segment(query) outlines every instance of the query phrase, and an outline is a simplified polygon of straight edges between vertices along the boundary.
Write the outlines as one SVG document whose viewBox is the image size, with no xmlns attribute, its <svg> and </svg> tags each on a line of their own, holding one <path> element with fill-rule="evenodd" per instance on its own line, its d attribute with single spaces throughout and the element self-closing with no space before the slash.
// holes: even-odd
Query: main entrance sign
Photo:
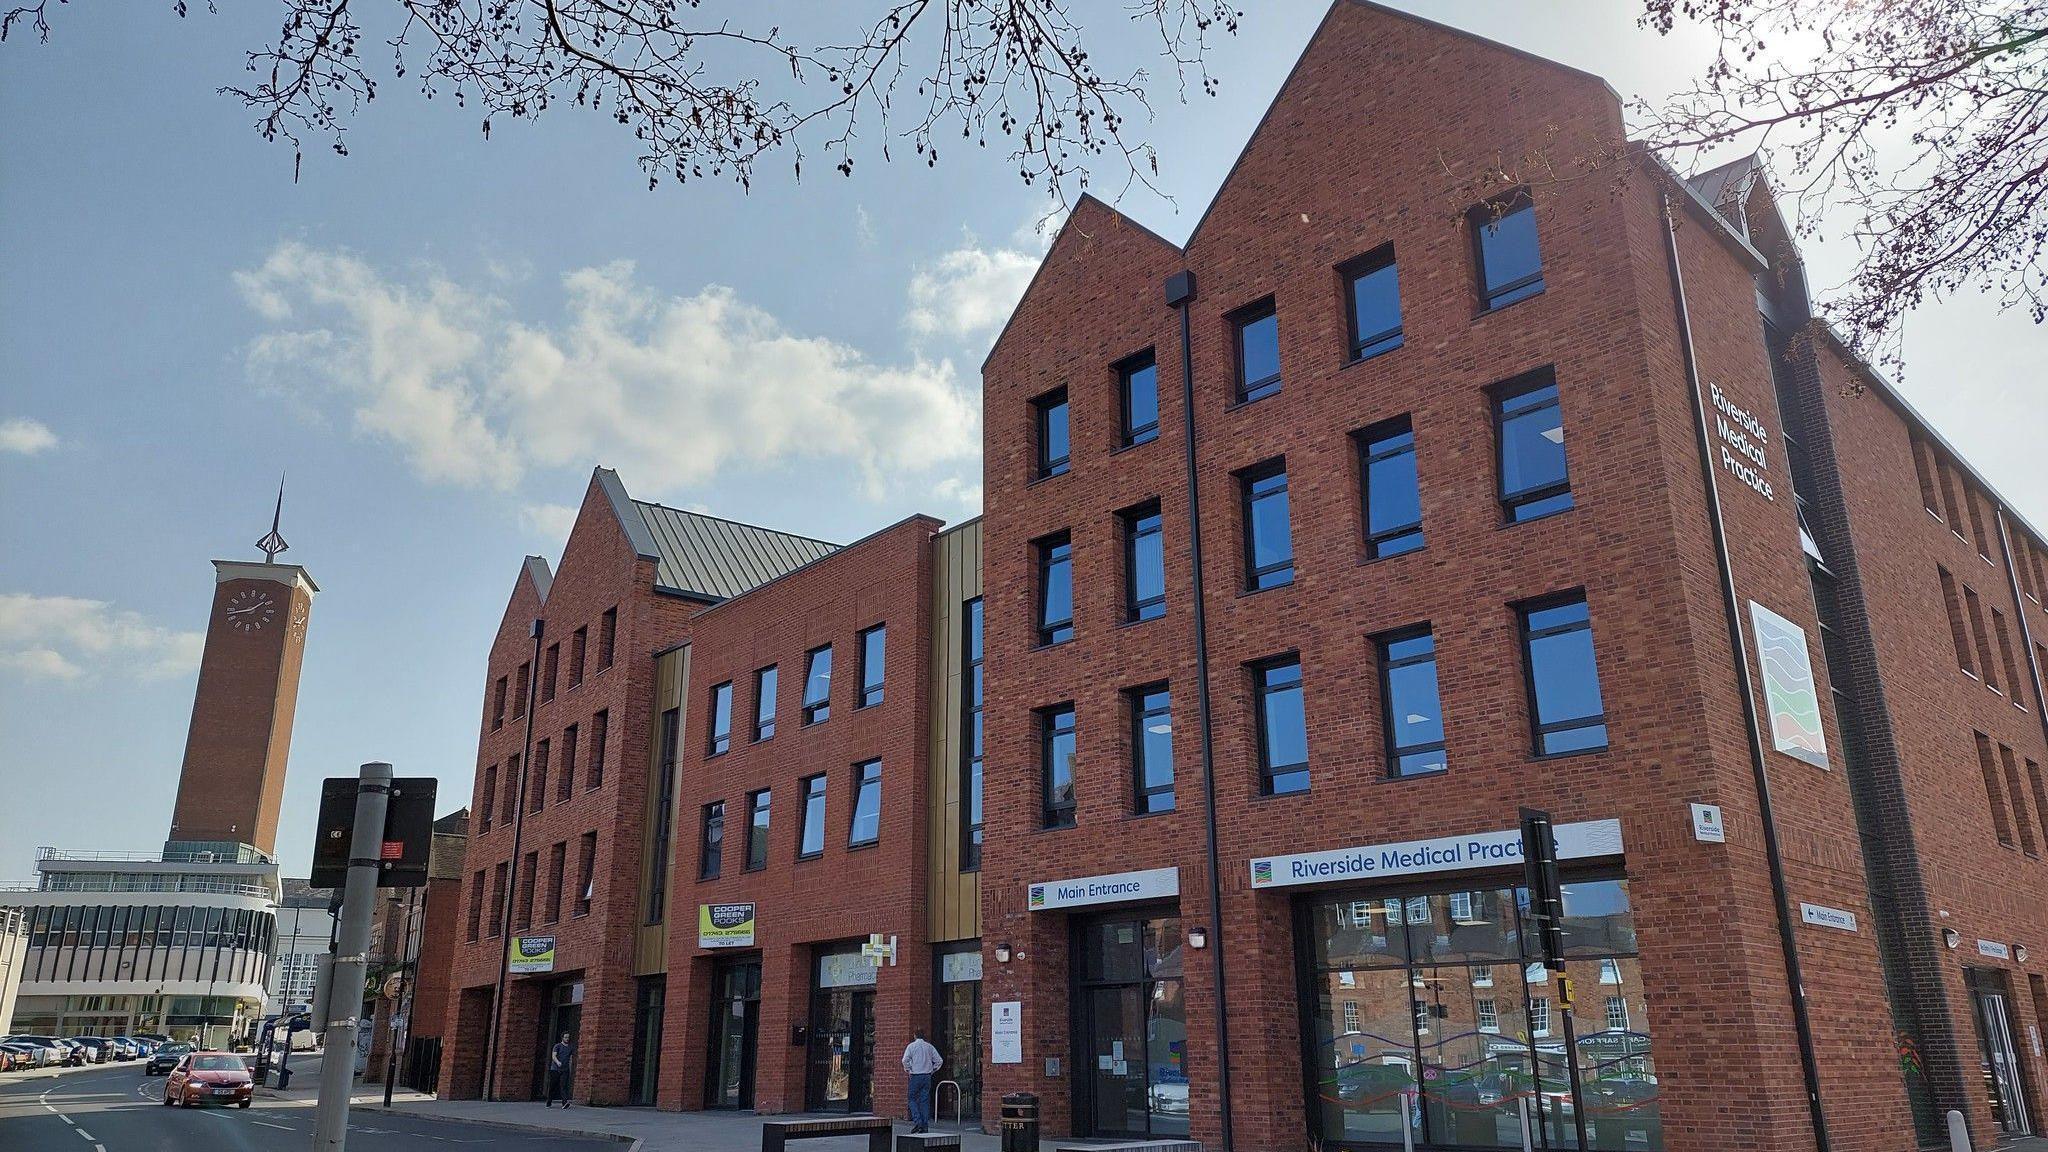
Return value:
<svg viewBox="0 0 2048 1152">
<path fill-rule="evenodd" d="M 1254 858 L 1250 862 L 1252 888 L 1271 888 L 1387 876 L 1404 876 L 1491 867 L 1518 866 L 1523 856 L 1519 830 L 1506 830 L 1313 852 Z M 1620 821 L 1607 819 L 1558 825 L 1554 830 L 1559 861 L 1619 856 L 1624 852 Z"/>
<path fill-rule="evenodd" d="M 1032 911 L 1095 905 L 1133 902 L 1161 898 L 1177 897 L 1179 893 L 1178 867 L 1164 868 L 1033 883 L 1028 886 L 1027 907 Z"/>
</svg>

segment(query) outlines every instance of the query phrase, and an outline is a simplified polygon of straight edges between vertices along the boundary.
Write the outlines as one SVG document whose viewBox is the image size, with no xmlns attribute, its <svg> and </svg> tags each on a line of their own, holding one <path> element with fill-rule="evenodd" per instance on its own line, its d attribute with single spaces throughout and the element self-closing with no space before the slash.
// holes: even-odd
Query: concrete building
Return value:
<svg viewBox="0 0 2048 1152">
<path fill-rule="evenodd" d="M 18 909 L 0 909 L 0 1035 L 15 1034 L 12 1022 L 26 955 L 28 936 L 27 918 Z"/>
<path fill-rule="evenodd" d="M 339 928 L 332 890 L 312 888 L 307 880 L 287 878 L 282 881 L 282 895 L 276 912 L 277 938 L 267 990 L 268 1014 L 275 1015 L 310 1002 L 321 957 L 329 954 Z"/>
</svg>

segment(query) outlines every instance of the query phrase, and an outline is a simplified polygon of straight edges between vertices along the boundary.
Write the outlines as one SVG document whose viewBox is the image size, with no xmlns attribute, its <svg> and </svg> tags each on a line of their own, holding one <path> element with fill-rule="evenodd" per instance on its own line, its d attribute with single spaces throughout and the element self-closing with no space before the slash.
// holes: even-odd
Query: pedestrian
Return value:
<svg viewBox="0 0 2048 1152">
<path fill-rule="evenodd" d="M 901 1063 L 908 1074 L 908 1101 L 913 1134 L 928 1132 L 931 1120 L 933 1076 L 943 1063 L 942 1054 L 926 1039 L 924 1030 L 918 1029 L 904 1051 Z"/>
<path fill-rule="evenodd" d="M 566 1110 L 570 1105 L 570 1093 L 576 1053 L 568 1033 L 564 1032 L 550 1051 L 547 1072 L 547 1098 L 545 1106 L 551 1107 L 558 1097 Z"/>
</svg>

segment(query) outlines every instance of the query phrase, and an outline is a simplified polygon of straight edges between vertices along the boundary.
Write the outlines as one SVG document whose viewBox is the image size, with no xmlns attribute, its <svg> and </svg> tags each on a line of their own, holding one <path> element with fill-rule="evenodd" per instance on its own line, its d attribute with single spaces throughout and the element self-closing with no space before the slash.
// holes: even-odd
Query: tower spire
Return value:
<svg viewBox="0 0 2048 1152">
<path fill-rule="evenodd" d="M 279 489 L 270 532 L 256 543 L 256 547 L 265 553 L 266 563 L 274 563 L 276 555 L 288 550 L 288 545 L 280 533 L 281 509 L 285 475 L 281 472 Z"/>
</svg>

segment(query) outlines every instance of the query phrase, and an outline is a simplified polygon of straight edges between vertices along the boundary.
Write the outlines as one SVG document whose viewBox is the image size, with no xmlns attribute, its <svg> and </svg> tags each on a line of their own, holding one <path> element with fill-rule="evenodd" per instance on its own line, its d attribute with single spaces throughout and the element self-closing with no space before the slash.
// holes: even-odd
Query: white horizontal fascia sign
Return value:
<svg viewBox="0 0 2048 1152">
<path fill-rule="evenodd" d="M 1979 953 L 1984 956 L 1999 959 L 2010 959 L 2010 947 L 2004 943 L 1980 939 L 1976 942 Z"/>
<path fill-rule="evenodd" d="M 1139 901 L 1179 896 L 1178 867 L 1165 868 L 1032 883 L 1028 885 L 1027 906 L 1031 911 Z"/>
<path fill-rule="evenodd" d="M 1250 860 L 1252 888 L 1262 889 L 1388 876 L 1407 876 L 1522 864 L 1522 847 L 1519 829 L 1257 858 Z M 1565 861 L 1621 856 L 1623 852 L 1622 828 L 1618 819 L 1607 819 L 1558 825 L 1553 828 L 1558 860 Z"/>
<path fill-rule="evenodd" d="M 1810 925 L 1832 928 L 1850 932 L 1858 932 L 1858 919 L 1853 911 L 1801 902 L 1800 907 L 1801 921 Z"/>
</svg>

